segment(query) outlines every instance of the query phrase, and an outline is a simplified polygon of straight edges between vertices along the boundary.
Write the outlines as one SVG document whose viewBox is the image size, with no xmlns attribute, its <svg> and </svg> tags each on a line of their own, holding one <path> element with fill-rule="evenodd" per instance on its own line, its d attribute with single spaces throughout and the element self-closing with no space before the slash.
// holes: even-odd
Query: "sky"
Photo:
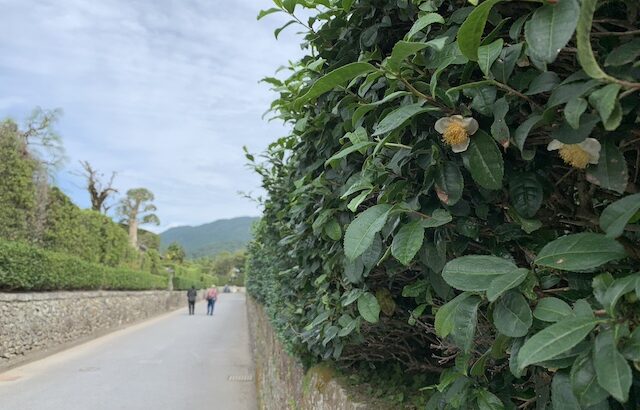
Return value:
<svg viewBox="0 0 640 410">
<path fill-rule="evenodd" d="M 288 20 L 276 13 L 256 22 L 258 10 L 272 7 L 271 0 L 0 0 L 0 117 L 23 121 L 37 105 L 45 109 L 61 108 L 65 112 L 55 128 L 64 141 L 67 162 L 54 181 L 77 205 L 87 208 L 90 203 L 81 178 L 79 160 L 86 160 L 106 175 L 117 171 L 115 183 L 121 194 L 134 187 L 146 187 L 155 194 L 161 225 L 151 229 L 157 232 L 179 225 L 196 225 L 224 218 L 259 215 L 260 209 L 256 203 L 239 195 L 239 191 L 260 195 L 260 179 L 247 166 L 242 150 L 244 144 L 253 152 L 260 152 L 271 142 L 288 132 L 284 124 L 261 119 L 275 95 L 260 79 L 274 74 L 278 67 L 301 56 L 299 30 L 292 26 L 275 39 L 272 31 Z"/>
</svg>

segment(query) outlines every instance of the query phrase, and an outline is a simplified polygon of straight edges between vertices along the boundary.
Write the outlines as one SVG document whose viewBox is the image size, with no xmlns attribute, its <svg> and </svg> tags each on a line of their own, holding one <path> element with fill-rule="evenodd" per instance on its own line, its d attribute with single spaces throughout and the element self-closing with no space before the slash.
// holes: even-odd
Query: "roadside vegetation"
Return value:
<svg viewBox="0 0 640 410">
<path fill-rule="evenodd" d="M 265 79 L 279 96 L 271 105 L 273 117 L 291 125 L 291 133 L 272 143 L 260 159 L 247 153 L 267 192 L 263 215 L 248 250 L 247 281 L 248 291 L 265 306 L 286 349 L 308 365 L 328 361 L 353 380 L 370 384 L 369 394 L 384 396 L 398 407 L 437 409 L 640 409 L 640 166 L 640 53 L 639 8 L 636 0 L 513 0 L 274 0 L 274 8 L 260 12 L 259 19 L 275 13 L 292 16 L 288 25 L 303 30 L 307 57 L 288 66 L 288 75 Z"/>
<path fill-rule="evenodd" d="M 176 260 L 170 255 L 161 255 L 159 236 L 137 226 L 160 221 L 155 214 L 154 194 L 144 188 L 131 189 L 118 201 L 116 197 L 115 172 L 108 181 L 87 161 L 81 162 L 88 195 L 93 209 L 80 209 L 55 185 L 53 177 L 62 167 L 65 161 L 62 139 L 55 131 L 54 126 L 61 112 L 36 109 L 23 126 L 10 119 L 0 122 L 0 291 L 33 291 L 111 289 L 118 290 L 167 289 L 171 279 L 174 289 L 185 289 L 194 285 L 200 288 L 210 286 L 217 279 L 197 265 L 191 266 L 184 259 Z M 117 212 L 110 216 L 107 211 L 115 206 Z"/>
</svg>

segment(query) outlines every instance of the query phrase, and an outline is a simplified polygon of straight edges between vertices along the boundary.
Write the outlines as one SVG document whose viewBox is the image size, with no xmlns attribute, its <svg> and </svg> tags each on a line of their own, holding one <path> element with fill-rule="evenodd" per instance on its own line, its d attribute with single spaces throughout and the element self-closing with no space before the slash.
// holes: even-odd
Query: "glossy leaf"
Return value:
<svg viewBox="0 0 640 410">
<path fill-rule="evenodd" d="M 632 374 L 630 366 L 622 355 L 617 349 L 614 337 L 613 331 L 609 329 L 601 332 L 595 339 L 594 350 L 593 355 L 598 384 L 612 395 L 618 401 L 623 402 L 627 402 L 632 380 Z"/>
<path fill-rule="evenodd" d="M 529 365 L 534 364 L 551 359 L 571 349 L 583 340 L 593 329 L 598 323 L 598 319 L 587 317 L 569 317 L 549 326 L 537 333 L 525 342 L 518 354 L 518 365 L 521 370 Z"/>
<path fill-rule="evenodd" d="M 487 299 L 491 302 L 493 302 L 505 292 L 518 286 L 525 280 L 529 272 L 527 269 L 520 268 L 501 275 L 493 279 L 490 283 L 486 291 Z"/>
<path fill-rule="evenodd" d="M 482 291 L 487 290 L 493 280 L 502 275 L 511 273 L 518 270 L 517 266 L 507 260 L 495 256 L 485 255 L 467 255 L 451 260 L 445 266 L 442 273 L 443 279 L 451 286 L 457 289 L 465 291 Z"/>
<path fill-rule="evenodd" d="M 499 332 L 507 336 L 514 337 L 521 337 L 526 335 L 532 324 L 532 312 L 527 302 L 520 292 L 510 291 L 505 294 L 497 301 L 493 313 L 493 322 Z"/>
<path fill-rule="evenodd" d="M 487 20 L 492 7 L 502 0 L 487 0 L 479 5 L 471 12 L 458 31 L 457 36 L 457 42 L 460 50 L 469 60 L 476 61 L 478 60 L 478 50 Z"/>
<path fill-rule="evenodd" d="M 623 154 L 619 150 L 614 141 L 607 139 L 602 144 L 598 165 L 589 167 L 587 174 L 587 180 L 592 183 L 606 189 L 620 193 L 624 193 L 628 183 L 628 171 L 626 161 Z"/>
<path fill-rule="evenodd" d="M 388 133 L 398 128 L 414 116 L 427 112 L 436 110 L 432 107 L 424 107 L 422 103 L 415 103 L 417 104 L 405 105 L 400 107 L 386 115 L 380 122 L 372 135 L 376 136 Z"/>
<path fill-rule="evenodd" d="M 430 25 L 436 23 L 444 24 L 445 22 L 442 16 L 437 13 L 427 13 L 415 21 L 409 32 L 405 35 L 405 40 L 409 40 L 418 33 Z"/>
<path fill-rule="evenodd" d="M 362 254 L 372 243 L 377 232 L 380 231 L 386 222 L 391 206 L 387 204 L 380 204 L 370 208 L 359 214 L 351 224 L 349 224 L 344 237 L 344 247 L 347 258 L 353 260 Z"/>
<path fill-rule="evenodd" d="M 598 0 L 582 0 L 579 10 L 579 18 L 576 30 L 577 52 L 578 60 L 584 71 L 591 77 L 597 79 L 611 79 L 611 77 L 602 70 L 595 58 L 590 41 L 590 36 L 593 18 L 597 5 Z"/>
<path fill-rule="evenodd" d="M 580 7 L 576 0 L 563 0 L 553 4 L 546 4 L 536 10 L 531 18 L 525 25 L 525 37 L 531 53 L 537 58 L 547 63 L 552 63 L 556 58 L 558 54 L 571 38 L 577 26 Z"/>
<path fill-rule="evenodd" d="M 480 131 L 471 138 L 469 148 L 464 152 L 463 157 L 466 166 L 475 181 L 484 188 L 496 190 L 502 188 L 502 181 L 504 173 L 504 165 L 502 156 L 493 139 L 484 132 Z"/>
<path fill-rule="evenodd" d="M 543 198 L 543 189 L 535 174 L 520 174 L 511 179 L 509 186 L 509 195 L 511 199 L 511 202 L 518 213 L 525 218 L 531 218 L 536 214 L 542 204 Z"/>
<path fill-rule="evenodd" d="M 444 163 L 442 167 L 438 169 L 436 177 L 435 186 L 437 195 L 441 202 L 450 206 L 454 205 L 461 199 L 464 186 L 464 182 L 462 174 L 458 166 L 453 162 L 448 161 Z"/>
<path fill-rule="evenodd" d="M 500 56 L 504 42 L 502 39 L 499 39 L 487 45 L 481 46 L 477 49 L 478 60 L 478 64 L 482 72 L 487 76 L 489 76 L 491 67 L 497 58 Z"/>
<path fill-rule="evenodd" d="M 599 222 L 600 228 L 604 231 L 608 237 L 615 238 L 623 234 L 626 224 L 640 211 L 640 193 L 638 194 L 629 195 L 607 206 L 600 215 Z"/>
<path fill-rule="evenodd" d="M 595 369 L 591 354 L 578 357 L 571 368 L 570 377 L 573 391 L 580 404 L 584 407 L 588 407 L 593 406 L 603 401 L 609 396 L 608 392 L 599 386 Z"/>
<path fill-rule="evenodd" d="M 621 86 L 617 84 L 609 84 L 598 90 L 591 93 L 589 97 L 589 101 L 592 106 L 595 107 L 604 123 L 608 121 L 613 113 L 616 106 L 618 94 L 621 88 Z"/>
<path fill-rule="evenodd" d="M 418 220 L 403 225 L 394 237 L 392 245 L 392 255 L 400 262 L 404 265 L 409 265 L 422 246 L 424 235 L 424 226 L 422 225 L 422 221 Z"/>
<path fill-rule="evenodd" d="M 552 406 L 553 410 L 582 410 L 577 398 L 575 396 L 573 392 L 570 377 L 566 372 L 558 372 L 553 376 L 552 385 Z"/>
<path fill-rule="evenodd" d="M 372 72 L 377 71 L 375 67 L 368 63 L 362 62 L 356 62 L 341 67 L 327 74 L 316 81 L 306 93 L 295 101 L 295 106 L 300 107 L 307 102 L 333 89 L 338 86 L 343 85 L 357 77 Z"/>
<path fill-rule="evenodd" d="M 538 319 L 547 322 L 557 322 L 573 314 L 571 307 L 565 302 L 560 299 L 553 297 L 544 297 L 538 301 L 533 313 L 533 316 Z"/>
<path fill-rule="evenodd" d="M 540 266 L 544 266 L 561 270 L 576 271 L 582 271 L 598 267 L 608 262 L 624 258 L 626 254 L 623 246 L 614 240 L 603 235 L 592 233 L 580 233 L 561 237 L 545 245 L 536 258 L 535 263 Z"/>
<path fill-rule="evenodd" d="M 376 323 L 379 321 L 380 307 L 378 302 L 375 296 L 368 292 L 362 294 L 358 299 L 357 303 L 357 307 L 360 314 L 366 321 L 372 323 Z"/>
</svg>

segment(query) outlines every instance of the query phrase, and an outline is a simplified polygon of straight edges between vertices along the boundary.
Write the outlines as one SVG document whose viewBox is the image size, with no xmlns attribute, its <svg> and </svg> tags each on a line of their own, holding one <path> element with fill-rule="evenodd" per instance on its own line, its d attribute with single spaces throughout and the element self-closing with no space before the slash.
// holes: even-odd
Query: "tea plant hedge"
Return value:
<svg viewBox="0 0 640 410">
<path fill-rule="evenodd" d="M 640 48 L 639 3 L 635 0 L 392 0 L 275 0 L 274 8 L 261 12 L 260 18 L 276 13 L 292 16 L 288 25 L 301 26 L 308 55 L 288 67 L 288 77 L 265 78 L 279 95 L 271 107 L 274 118 L 291 124 L 292 133 L 270 144 L 261 161 L 247 153 L 268 192 L 263 216 L 248 254 L 248 289 L 266 307 L 287 349 L 308 362 L 331 359 L 338 367 L 420 376 L 427 409 L 640 409 L 640 197 L 638 181 L 640 157 Z"/>
</svg>

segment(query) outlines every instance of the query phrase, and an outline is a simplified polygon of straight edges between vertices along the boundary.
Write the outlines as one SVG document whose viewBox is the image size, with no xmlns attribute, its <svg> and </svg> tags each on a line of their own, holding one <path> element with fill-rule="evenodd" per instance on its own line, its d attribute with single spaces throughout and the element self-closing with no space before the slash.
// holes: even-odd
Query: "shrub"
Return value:
<svg viewBox="0 0 640 410">
<path fill-rule="evenodd" d="M 639 189 L 640 135 L 638 131 L 640 100 L 638 9 L 636 0 L 483 1 L 441 0 L 390 1 L 368 0 L 331 2 L 285 1 L 265 13 L 293 13 L 296 7 L 320 8 L 304 41 L 312 52 L 293 66 L 289 79 L 266 78 L 280 96 L 272 105 L 276 116 L 292 124 L 292 133 L 268 146 L 266 163 L 254 165 L 269 196 L 247 262 L 249 291 L 267 306 L 279 334 L 290 350 L 308 362 L 330 359 L 345 367 L 375 366 L 378 372 L 401 364 L 405 374 L 431 375 L 439 380 L 428 391 L 431 409 L 512 408 L 638 408 L 640 401 L 640 280 Z"/>
<path fill-rule="evenodd" d="M 113 268 L 98 264 L 86 262 L 80 258 L 61 253 L 44 250 L 23 243 L 0 241 L 0 291 L 38 291 L 61 290 L 129 290 L 166 289 L 167 283 L 165 277 L 119 268 Z"/>
</svg>

